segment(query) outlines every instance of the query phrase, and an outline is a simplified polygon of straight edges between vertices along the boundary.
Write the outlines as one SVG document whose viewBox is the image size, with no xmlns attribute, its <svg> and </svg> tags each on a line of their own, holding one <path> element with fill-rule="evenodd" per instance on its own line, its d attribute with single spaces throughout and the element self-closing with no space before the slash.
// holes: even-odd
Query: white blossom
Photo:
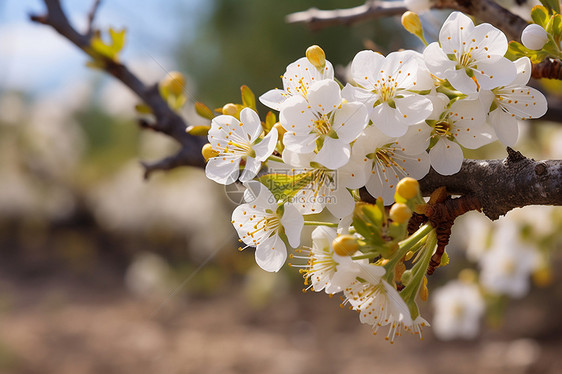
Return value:
<svg viewBox="0 0 562 374">
<path fill-rule="evenodd" d="M 432 104 L 430 99 L 415 92 L 432 88 L 433 84 L 428 74 L 424 71 L 422 56 L 412 51 L 393 52 L 386 57 L 374 52 L 366 50 L 358 53 L 354 58 L 351 65 L 351 74 L 354 82 L 354 86 L 349 85 L 344 88 L 344 96 L 353 98 L 358 101 L 365 103 L 369 112 L 369 117 L 373 124 L 388 136 L 397 137 L 405 134 L 409 126 L 416 124 L 426 119 L 432 113 Z"/>
<path fill-rule="evenodd" d="M 314 154 L 312 160 L 330 169 L 338 169 L 347 163 L 350 157 L 350 144 L 359 136 L 367 121 L 367 111 L 362 103 L 342 101 L 341 92 L 338 84 L 332 80 L 323 80 L 312 85 L 308 91 L 307 99 L 301 96 L 293 96 L 285 101 L 280 113 L 280 122 L 287 131 L 284 135 L 283 142 L 287 150 L 301 154 Z"/>
<path fill-rule="evenodd" d="M 433 305 L 435 310 L 435 314 L 433 320 L 433 325 L 436 336 L 444 340 L 450 340 L 456 338 L 470 339 L 475 338 L 479 330 L 479 323 L 485 309 L 485 304 L 482 296 L 476 284 L 459 281 L 455 280 L 436 290 L 433 295 Z"/>
<path fill-rule="evenodd" d="M 544 28 L 537 24 L 529 24 L 523 31 L 521 37 L 522 44 L 527 48 L 533 50 L 541 50 L 548 40 L 548 34 Z"/>
<path fill-rule="evenodd" d="M 326 79 L 333 80 L 334 74 L 332 65 L 329 61 L 325 61 L 325 67 L 320 70 L 310 63 L 306 57 L 302 57 L 288 66 L 285 73 L 282 77 L 284 90 L 274 89 L 267 92 L 259 97 L 260 102 L 270 108 L 280 111 L 283 103 L 290 97 L 296 95 L 306 98 L 309 90 L 313 83 Z"/>
<path fill-rule="evenodd" d="M 439 42 L 429 44 L 424 51 L 425 62 L 431 73 L 442 79 L 447 79 L 454 88 L 465 94 L 475 93 L 481 89 L 489 89 L 508 84 L 515 78 L 516 70 L 515 65 L 504 57 L 508 47 L 507 38 L 501 31 L 491 25 L 486 23 L 475 26 L 470 18 L 459 12 L 453 12 L 444 23 L 439 34 Z"/>
<path fill-rule="evenodd" d="M 246 200 L 250 201 L 237 207 L 232 214 L 232 223 L 242 241 L 249 246 L 256 247 L 255 258 L 258 265 L 266 271 L 275 272 L 279 270 L 285 262 L 287 255 L 286 243 L 294 248 L 300 244 L 300 236 L 304 223 L 303 216 L 289 203 L 278 208 L 277 201 L 269 190 L 258 181 L 250 181 L 245 184 L 248 189 L 247 192 L 253 191 L 253 194 L 245 193 Z M 282 237 L 286 238 L 287 243 Z"/>
<path fill-rule="evenodd" d="M 259 118 L 256 112 L 249 108 L 244 108 L 240 114 L 240 121 L 229 115 L 221 115 L 214 118 L 209 131 L 208 139 L 214 151 L 219 152 L 218 156 L 209 159 L 205 171 L 208 178 L 222 184 L 230 184 L 236 181 L 239 177 L 242 182 L 248 181 L 254 178 L 261 168 L 261 163 L 267 159 L 273 152 L 277 142 L 278 134 L 276 129 L 272 129 L 264 138 L 260 139 L 263 129 Z M 244 169 L 240 176 L 240 167 L 243 162 Z"/>
</svg>

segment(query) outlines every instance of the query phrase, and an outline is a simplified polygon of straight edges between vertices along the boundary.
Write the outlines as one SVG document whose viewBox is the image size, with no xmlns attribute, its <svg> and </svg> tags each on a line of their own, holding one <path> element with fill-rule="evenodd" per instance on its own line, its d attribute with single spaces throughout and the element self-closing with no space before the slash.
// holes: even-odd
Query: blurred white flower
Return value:
<svg viewBox="0 0 562 374">
<path fill-rule="evenodd" d="M 471 339 L 475 337 L 479 330 L 479 322 L 485 309 L 484 301 L 480 292 L 476 284 L 455 280 L 440 288 L 435 291 L 433 297 L 433 305 L 435 309 L 435 314 L 433 320 L 433 325 L 436 336 L 444 340 L 449 340 L 457 338 L 467 339 Z"/>
<path fill-rule="evenodd" d="M 528 291 L 530 286 L 529 282 L 529 278 L 533 270 L 538 266 L 540 258 L 537 250 L 522 242 L 519 236 L 519 228 L 514 222 L 508 219 L 504 218 L 497 227 L 492 239 L 491 248 L 480 260 L 481 274 L 480 280 L 483 287 L 492 293 L 503 294 L 513 297 L 519 298 L 525 295 Z"/>
</svg>

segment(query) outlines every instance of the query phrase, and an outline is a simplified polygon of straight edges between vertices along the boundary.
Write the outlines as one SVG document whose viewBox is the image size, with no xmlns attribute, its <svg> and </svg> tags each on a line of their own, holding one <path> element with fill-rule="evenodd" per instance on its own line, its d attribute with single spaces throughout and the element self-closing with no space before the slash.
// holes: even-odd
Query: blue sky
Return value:
<svg viewBox="0 0 562 374">
<path fill-rule="evenodd" d="M 56 88 L 69 80 L 86 78 L 96 73 L 84 67 L 87 57 L 67 41 L 46 26 L 34 24 L 28 20 L 28 13 L 42 13 L 45 5 L 39 0 L 0 0 L 0 90 L 11 89 L 33 92 L 39 92 Z M 196 25 L 196 20 L 209 11 L 210 1 L 200 0 L 102 0 L 95 24 L 104 30 L 111 26 L 118 28 L 127 27 L 128 41 L 122 56 L 124 61 L 149 59 L 166 70 L 173 69 L 172 53 L 178 39 L 193 35 Z M 67 0 L 62 2 L 73 24 L 80 29 L 85 26 L 87 14 L 94 0 Z"/>
</svg>

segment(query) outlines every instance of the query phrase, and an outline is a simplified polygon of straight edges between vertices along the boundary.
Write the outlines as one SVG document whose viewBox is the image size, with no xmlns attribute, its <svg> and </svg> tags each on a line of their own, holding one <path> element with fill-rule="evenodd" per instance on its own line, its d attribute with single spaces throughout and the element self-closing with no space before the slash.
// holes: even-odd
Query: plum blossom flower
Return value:
<svg viewBox="0 0 562 374">
<path fill-rule="evenodd" d="M 335 253 L 333 248 L 332 243 L 337 236 L 336 230 L 321 226 L 312 231 L 312 247 L 309 251 L 301 250 L 303 252 L 309 252 L 306 258 L 308 262 L 303 272 L 305 279 L 310 280 L 312 289 L 317 292 L 324 290 L 327 294 L 332 294 L 340 292 L 354 281 L 359 272 L 359 266 L 348 256 L 341 256 Z"/>
<path fill-rule="evenodd" d="M 500 30 L 486 23 L 475 26 L 470 18 L 459 12 L 453 12 L 444 23 L 439 34 L 439 41 L 429 44 L 424 51 L 424 59 L 429 70 L 439 78 L 448 80 L 454 88 L 465 94 L 475 93 L 482 89 L 491 89 L 495 87 L 507 85 L 515 78 L 516 70 L 515 65 L 504 56 L 508 48 L 507 38 Z"/>
<path fill-rule="evenodd" d="M 408 127 L 426 119 L 432 113 L 432 103 L 427 97 L 411 92 L 433 88 L 433 84 L 429 76 L 423 68 L 423 61 L 420 55 L 412 51 L 393 52 L 386 57 L 372 51 L 365 50 L 358 53 L 354 58 L 351 65 L 351 75 L 355 86 L 347 85 L 343 95 L 351 97 L 355 100 L 365 103 L 369 111 L 369 117 L 373 124 L 388 136 L 397 137 L 405 134 Z"/>
<path fill-rule="evenodd" d="M 287 255 L 286 243 L 295 249 L 300 243 L 300 236 L 304 223 L 303 216 L 289 203 L 278 208 L 277 201 L 269 190 L 259 182 L 251 181 L 244 184 L 248 188 L 245 198 L 248 202 L 237 207 L 232 214 L 232 223 L 242 241 L 248 246 L 256 247 L 255 258 L 258 265 L 263 269 L 270 272 L 277 272 L 285 262 Z"/>
<path fill-rule="evenodd" d="M 253 179 L 259 171 L 262 163 L 271 155 L 275 148 L 278 137 L 277 129 L 272 129 L 264 138 L 260 138 L 263 131 L 260 120 L 256 112 L 249 108 L 244 108 L 240 114 L 240 121 L 229 115 L 221 115 L 214 118 L 208 135 L 208 139 L 214 151 L 219 152 L 218 156 L 209 159 L 205 171 L 208 178 L 222 184 L 230 184 L 236 181 L 240 177 L 240 181 L 244 182 Z M 242 164 L 244 168 L 241 175 L 239 169 Z"/>
<path fill-rule="evenodd" d="M 464 156 L 460 145 L 470 149 L 475 149 L 480 147 L 489 143 L 494 139 L 491 133 L 492 129 L 485 121 L 486 115 L 479 100 L 458 100 L 451 105 L 449 109 L 445 108 L 440 117 L 431 128 L 426 126 L 421 133 L 429 133 L 429 138 L 437 139 L 435 145 L 430 149 L 429 154 L 432 167 L 439 173 L 443 175 L 451 175 L 456 173 L 460 170 Z"/>
<path fill-rule="evenodd" d="M 517 69 L 517 75 L 514 81 L 507 85 L 492 89 L 493 99 L 491 106 L 494 108 L 489 114 L 489 122 L 493 128 L 499 140 L 507 146 L 513 146 L 517 140 L 518 136 L 518 130 L 517 119 L 525 119 L 538 118 L 544 115 L 547 110 L 547 103 L 546 99 L 542 93 L 534 88 L 526 86 L 531 74 L 531 62 L 526 56 L 515 61 L 515 65 Z"/>
<path fill-rule="evenodd" d="M 435 333 L 440 339 L 449 340 L 456 338 L 472 339 L 476 336 L 479 330 L 479 322 L 485 310 L 485 304 L 482 296 L 476 284 L 459 281 L 453 281 L 435 291 L 433 298 L 433 305 L 436 311 L 433 320 L 433 325 Z"/>
<path fill-rule="evenodd" d="M 425 321 L 420 319 L 414 324 L 408 307 L 396 289 L 381 277 L 386 273 L 383 267 L 372 264 L 360 265 L 361 270 L 356 280 L 343 291 L 346 297 L 344 304 L 349 303 L 354 310 L 358 310 L 361 323 L 372 325 L 375 335 L 380 327 L 390 325 L 388 333 L 385 339 L 393 343 L 396 336 L 400 336 L 402 331 L 409 331 L 414 333 L 419 330 Z"/>
<path fill-rule="evenodd" d="M 415 142 L 412 138 L 420 138 L 416 127 L 411 127 L 403 138 L 392 138 L 387 136 L 374 126 L 369 126 L 353 145 L 352 165 L 362 165 L 365 173 L 365 185 L 368 192 L 375 197 L 381 196 L 386 203 L 394 201 L 394 194 L 397 183 L 403 178 L 409 176 L 419 180 L 429 172 L 430 164 L 429 154 L 424 150 L 428 147 L 424 140 Z M 409 145 L 405 145 L 404 141 L 408 141 Z"/>
<path fill-rule="evenodd" d="M 283 142 L 287 150 L 301 154 L 315 154 L 311 161 L 319 163 L 332 170 L 338 169 L 347 163 L 350 157 L 350 145 L 359 135 L 367 122 L 367 111 L 362 103 L 342 101 L 340 86 L 334 80 L 323 80 L 312 85 L 308 91 L 307 99 L 301 96 L 293 96 L 285 101 L 280 113 L 280 124 L 288 131 L 284 134 Z"/>
<path fill-rule="evenodd" d="M 508 295 L 512 297 L 519 298 L 525 295 L 529 289 L 529 276 L 539 263 L 540 257 L 536 249 L 522 242 L 519 236 L 518 228 L 510 219 L 505 219 L 500 221 L 494 234 L 490 250 L 486 252 L 480 261 L 481 271 L 481 285 L 491 292 Z"/>
<path fill-rule="evenodd" d="M 333 80 L 334 72 L 332 64 L 326 60 L 323 68 L 319 69 L 312 64 L 305 56 L 288 65 L 285 73 L 282 77 L 284 90 L 274 89 L 267 92 L 259 97 L 260 102 L 270 108 L 280 111 L 282 104 L 290 97 L 296 95 L 306 98 L 309 90 L 312 85 L 317 82 L 326 79 Z"/>
</svg>

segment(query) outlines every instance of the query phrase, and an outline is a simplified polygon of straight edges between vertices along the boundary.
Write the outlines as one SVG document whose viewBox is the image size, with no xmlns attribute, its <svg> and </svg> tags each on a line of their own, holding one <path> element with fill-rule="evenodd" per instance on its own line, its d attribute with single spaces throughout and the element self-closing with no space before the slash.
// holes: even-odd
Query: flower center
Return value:
<svg viewBox="0 0 562 374">
<path fill-rule="evenodd" d="M 396 95 L 397 84 L 394 79 L 389 75 L 386 81 L 385 78 L 381 78 L 381 81 L 377 81 L 377 85 L 376 83 L 373 92 L 378 94 L 381 102 L 386 102 L 392 99 Z"/>
<path fill-rule="evenodd" d="M 248 232 L 247 235 L 253 238 L 257 233 L 261 234 L 257 236 L 265 235 L 269 232 L 276 232 L 281 226 L 280 218 L 276 215 L 269 215 L 262 218 L 258 221 L 256 223 L 253 227 L 254 231 Z M 266 239 L 269 235 L 263 238 Z"/>
<path fill-rule="evenodd" d="M 330 132 L 332 128 L 331 124 L 329 120 L 325 114 L 323 114 L 322 117 L 315 121 L 314 122 L 315 129 L 318 134 L 323 135 L 328 135 Z"/>
<path fill-rule="evenodd" d="M 443 121 L 436 124 L 435 123 L 434 129 L 434 133 L 439 136 L 445 136 L 447 137 L 452 135 L 451 130 L 451 124 L 447 122 Z"/>
<path fill-rule="evenodd" d="M 375 155 L 375 159 L 386 167 L 391 167 L 397 163 L 393 160 L 394 153 L 391 150 L 387 149 L 380 149 L 380 148 L 376 150 Z"/>
</svg>

